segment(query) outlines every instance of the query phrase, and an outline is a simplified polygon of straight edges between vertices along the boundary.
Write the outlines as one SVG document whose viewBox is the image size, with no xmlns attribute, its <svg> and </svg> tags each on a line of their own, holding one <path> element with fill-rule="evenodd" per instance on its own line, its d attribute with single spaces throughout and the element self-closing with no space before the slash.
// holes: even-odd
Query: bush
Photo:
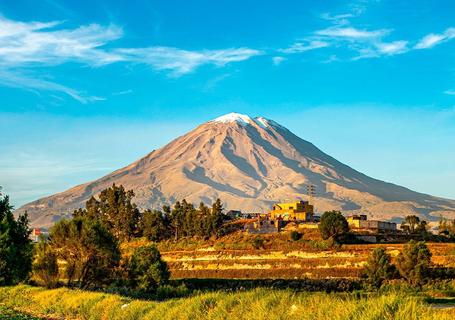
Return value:
<svg viewBox="0 0 455 320">
<path fill-rule="evenodd" d="M 147 246 L 136 249 L 131 259 L 129 266 L 129 276 L 132 283 L 133 287 L 144 293 L 155 293 L 159 285 L 165 284 L 169 278 L 169 271 L 166 263 L 161 258 L 160 252 L 158 250 L 154 245 Z"/>
<path fill-rule="evenodd" d="M 319 230 L 323 239 L 326 240 L 332 238 L 337 241 L 349 231 L 349 226 L 347 221 L 343 215 L 338 211 L 330 211 L 324 213 L 321 218 L 319 226 Z"/>
<path fill-rule="evenodd" d="M 259 249 L 264 249 L 265 245 L 264 247 L 264 242 L 265 242 L 263 238 L 261 237 L 256 237 L 255 239 L 254 237 L 252 244 L 253 248 L 258 250 Z"/>
<path fill-rule="evenodd" d="M 290 239 L 293 241 L 297 241 L 301 239 L 302 238 L 302 234 L 297 231 L 294 230 L 290 232 Z"/>
<path fill-rule="evenodd" d="M 52 227 L 50 234 L 50 240 L 49 244 L 53 251 L 57 254 L 57 258 L 65 262 L 65 270 L 67 281 L 67 285 L 72 287 L 76 282 L 80 288 L 98 287 L 112 280 L 114 271 L 118 267 L 120 259 L 120 253 L 117 240 L 106 228 L 100 221 L 91 219 L 86 217 L 76 217 L 71 220 L 62 220 Z"/>
<path fill-rule="evenodd" d="M 42 238 L 35 248 L 35 259 L 33 263 L 33 273 L 36 279 L 43 285 L 49 288 L 54 288 L 58 284 L 59 278 L 59 271 L 56 254 L 52 251 L 47 240 Z"/>
<path fill-rule="evenodd" d="M 382 284 L 384 280 L 392 279 L 396 274 L 396 268 L 391 263 L 391 258 L 384 248 L 375 248 L 372 253 L 367 262 L 364 272 L 363 276 L 366 277 L 369 284 L 374 287 L 379 288 Z"/>
<path fill-rule="evenodd" d="M 411 285 L 416 285 L 420 286 L 426 282 L 430 276 L 431 253 L 427 246 L 424 242 L 416 242 L 411 240 L 408 244 L 404 246 L 403 250 L 397 258 L 397 267 L 402 277 L 406 279 Z"/>
</svg>

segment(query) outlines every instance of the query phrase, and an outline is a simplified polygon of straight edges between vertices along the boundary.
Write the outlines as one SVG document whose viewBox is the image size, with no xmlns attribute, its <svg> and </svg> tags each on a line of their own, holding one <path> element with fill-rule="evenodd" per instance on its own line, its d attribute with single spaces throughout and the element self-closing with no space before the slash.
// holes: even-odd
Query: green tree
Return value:
<svg viewBox="0 0 455 320">
<path fill-rule="evenodd" d="M 52 249 L 56 254 L 57 258 L 65 262 L 65 269 L 68 286 L 73 287 L 75 283 L 81 288 L 95 287 L 100 286 L 111 279 L 114 272 L 120 261 L 120 253 L 117 240 L 106 228 L 100 221 L 91 219 L 86 217 L 76 217 L 71 220 L 63 220 L 59 222 L 51 229 L 50 236 L 50 245 Z"/>
<path fill-rule="evenodd" d="M 396 274 L 396 270 L 395 266 L 391 262 L 391 257 L 384 248 L 375 248 L 372 252 L 367 262 L 364 272 L 364 276 L 367 280 L 370 285 L 374 287 L 379 288 L 385 280 L 392 279 Z"/>
<path fill-rule="evenodd" d="M 183 230 L 185 214 L 184 208 L 179 201 L 176 201 L 172 210 L 170 213 L 170 223 L 175 240 L 176 240 L 183 234 Z"/>
<path fill-rule="evenodd" d="M 221 228 L 224 222 L 223 207 L 220 199 L 218 198 L 212 206 L 211 214 L 210 221 L 211 219 L 212 234 L 220 235 Z"/>
<path fill-rule="evenodd" d="M 58 284 L 59 278 L 59 269 L 57 260 L 57 256 L 50 246 L 48 239 L 40 238 L 39 242 L 35 245 L 35 258 L 33 264 L 33 273 L 36 279 L 48 288 L 54 288 Z"/>
<path fill-rule="evenodd" d="M 0 285 L 14 284 L 23 281 L 27 279 L 31 270 L 33 251 L 33 247 L 29 238 L 30 232 L 28 225 L 28 219 L 27 214 L 22 215 L 16 220 L 12 212 L 13 208 L 9 203 L 9 196 L 4 196 L 0 193 Z"/>
<path fill-rule="evenodd" d="M 420 223 L 420 218 L 414 215 L 409 215 L 408 217 L 407 215 L 402 223 L 402 226 L 406 226 L 410 227 L 408 229 L 411 234 L 414 233 L 415 233 L 416 229 L 419 225 Z M 406 227 L 403 227 L 401 228 L 406 229 Z"/>
<path fill-rule="evenodd" d="M 166 263 L 161 258 L 160 252 L 158 250 L 154 245 L 148 245 L 150 246 L 141 247 L 135 250 L 134 254 L 132 255 L 129 267 L 129 276 L 133 286 L 142 292 L 150 293 L 154 293 L 159 285 L 165 284 L 169 278 L 169 271 Z"/>
<path fill-rule="evenodd" d="M 424 241 L 418 242 L 411 240 L 408 244 L 404 246 L 403 251 L 398 255 L 396 263 L 399 272 L 401 276 L 407 280 L 410 284 L 415 285 L 421 285 L 426 282 L 430 274 L 431 258 L 431 253 Z"/>
<path fill-rule="evenodd" d="M 99 195 L 98 199 L 91 197 L 86 203 L 86 208 L 77 210 L 73 213 L 76 218 L 81 216 L 99 220 L 110 230 L 115 237 L 122 241 L 127 241 L 137 234 L 139 229 L 141 215 L 137 207 L 132 201 L 134 194 L 133 190 L 125 191 L 124 186 L 116 186 L 114 183 L 113 186 L 102 191 Z"/>
<path fill-rule="evenodd" d="M 169 222 L 167 218 L 161 211 L 155 210 L 147 210 L 143 212 L 142 223 L 141 227 L 143 236 L 147 238 L 152 241 L 160 241 L 169 238 Z"/>
<path fill-rule="evenodd" d="M 337 241 L 349 231 L 349 226 L 347 221 L 345 217 L 338 211 L 328 211 L 323 214 L 319 226 L 319 230 L 323 239 L 326 240 L 332 238 Z"/>
</svg>

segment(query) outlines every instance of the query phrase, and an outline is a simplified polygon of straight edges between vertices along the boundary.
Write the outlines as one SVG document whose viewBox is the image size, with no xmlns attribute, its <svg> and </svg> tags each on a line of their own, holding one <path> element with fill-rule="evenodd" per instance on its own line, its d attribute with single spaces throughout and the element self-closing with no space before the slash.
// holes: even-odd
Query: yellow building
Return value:
<svg viewBox="0 0 455 320">
<path fill-rule="evenodd" d="M 270 214 L 271 219 L 274 220 L 281 219 L 285 221 L 313 221 L 313 215 L 314 213 L 313 209 L 313 205 L 310 205 L 308 201 L 304 201 L 300 200 L 302 201 L 298 201 L 290 203 L 278 203 L 273 205 L 273 208 Z"/>
</svg>

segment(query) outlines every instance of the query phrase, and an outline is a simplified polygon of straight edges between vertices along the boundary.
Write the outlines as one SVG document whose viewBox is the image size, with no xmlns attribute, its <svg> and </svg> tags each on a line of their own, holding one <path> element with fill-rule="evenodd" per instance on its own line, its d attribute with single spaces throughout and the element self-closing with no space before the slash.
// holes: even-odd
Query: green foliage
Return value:
<svg viewBox="0 0 455 320">
<path fill-rule="evenodd" d="M 33 264 L 33 273 L 35 277 L 40 283 L 48 288 L 54 288 L 58 284 L 59 278 L 59 269 L 57 261 L 57 256 L 55 252 L 51 249 L 49 242 L 46 238 L 40 238 L 39 242 L 35 245 L 35 258 Z"/>
<path fill-rule="evenodd" d="M 404 278 L 412 285 L 416 285 L 420 286 L 426 282 L 430 275 L 431 253 L 427 246 L 424 242 L 416 242 L 411 240 L 408 244 L 404 246 L 403 251 L 398 255 L 396 263 L 397 264 L 397 268 L 403 278 Z"/>
<path fill-rule="evenodd" d="M 147 210 L 143 212 L 141 228 L 142 234 L 143 236 L 152 241 L 160 241 L 166 239 L 170 237 L 170 230 L 169 225 L 170 223 L 166 216 L 161 212 L 157 210 Z"/>
<path fill-rule="evenodd" d="M 264 249 L 265 247 L 265 240 L 261 237 L 257 236 L 259 237 L 254 238 L 252 244 L 253 248 L 258 250 L 259 249 Z"/>
<path fill-rule="evenodd" d="M 407 215 L 401 225 L 401 229 L 405 232 L 409 234 L 421 234 L 423 239 L 429 238 L 428 237 L 428 225 L 426 221 L 424 220 L 420 220 L 420 218 L 414 215 L 409 215 L 408 217 Z"/>
<path fill-rule="evenodd" d="M 134 194 L 133 190 L 125 191 L 123 186 L 117 187 L 114 183 L 113 186 L 102 191 L 97 199 L 92 196 L 86 203 L 86 208 L 77 210 L 73 213 L 75 217 L 86 217 L 93 220 L 99 220 L 118 239 L 122 241 L 129 240 L 138 233 L 141 215 L 137 207 L 132 201 Z"/>
<path fill-rule="evenodd" d="M 292 231 L 291 231 L 289 236 L 291 241 L 297 241 L 301 239 L 302 237 L 301 233 L 297 232 L 299 231 L 294 230 Z"/>
<path fill-rule="evenodd" d="M 326 240 L 332 238 L 337 241 L 349 231 L 349 226 L 347 221 L 343 215 L 338 211 L 328 211 L 323 214 L 319 226 L 319 230 L 323 239 Z"/>
<path fill-rule="evenodd" d="M 5 285 L 14 284 L 26 280 L 31 270 L 33 248 L 29 238 L 30 232 L 28 225 L 28 219 L 27 214 L 21 216 L 16 220 L 13 215 L 12 211 L 13 207 L 9 203 L 9 196 L 2 196 L 0 191 L 0 285 Z"/>
<path fill-rule="evenodd" d="M 438 228 L 439 234 L 447 237 L 451 239 L 455 239 L 455 219 L 454 219 L 450 221 L 441 217 L 440 221 L 439 222 L 439 226 Z"/>
<path fill-rule="evenodd" d="M 158 286 L 166 283 L 169 278 L 169 271 L 166 263 L 161 258 L 160 252 L 158 250 L 154 245 L 147 246 L 136 249 L 131 259 L 129 267 L 129 275 L 133 285 L 136 288 L 141 292 L 152 293 L 156 292 Z"/>
<path fill-rule="evenodd" d="M 220 199 L 216 200 L 211 209 L 207 207 L 204 203 L 201 203 L 198 209 L 184 199 L 182 202 L 177 201 L 173 206 L 172 210 L 168 207 L 163 208 L 165 212 L 162 214 L 166 221 L 166 225 L 169 231 L 166 235 L 170 234 L 175 240 L 177 240 L 183 237 L 191 237 L 196 236 L 204 238 L 208 238 L 212 236 L 218 236 L 222 235 L 224 230 L 223 227 L 224 217 L 222 212 L 223 210 Z"/>
<path fill-rule="evenodd" d="M 384 248 L 375 248 L 372 253 L 367 262 L 364 272 L 364 277 L 366 277 L 369 284 L 374 287 L 379 288 L 385 280 L 391 279 L 395 277 L 396 273 L 396 268 L 391 263 L 391 257 Z"/>
<path fill-rule="evenodd" d="M 87 288 L 91 286 L 99 286 L 111 279 L 114 269 L 118 266 L 120 258 L 120 253 L 117 241 L 114 236 L 110 233 L 100 221 L 91 219 L 87 217 L 76 217 L 69 221 L 63 220 L 58 223 L 51 229 L 50 236 L 50 248 L 56 253 L 57 258 L 65 262 L 66 269 L 67 285 L 71 287 L 76 281 L 80 288 Z"/>
</svg>

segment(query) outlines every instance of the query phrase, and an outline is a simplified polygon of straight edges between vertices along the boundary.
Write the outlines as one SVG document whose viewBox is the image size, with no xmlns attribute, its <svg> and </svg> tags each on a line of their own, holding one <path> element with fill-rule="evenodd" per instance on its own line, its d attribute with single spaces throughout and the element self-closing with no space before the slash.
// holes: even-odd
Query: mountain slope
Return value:
<svg viewBox="0 0 455 320">
<path fill-rule="evenodd" d="M 436 220 L 440 215 L 455 216 L 455 201 L 435 197 L 415 192 L 396 185 L 371 178 L 343 164 L 275 122 L 261 117 L 253 119 L 240 114 L 229 114 L 203 124 L 159 149 L 152 152 L 141 159 L 98 180 L 77 186 L 64 192 L 32 202 L 18 209 L 19 214 L 27 209 L 33 225 L 49 226 L 63 215 L 69 215 L 75 209 L 83 206 L 87 199 L 115 183 L 134 190 L 136 195 L 135 202 L 142 208 L 157 208 L 184 198 L 194 203 L 211 202 L 218 197 L 222 199 L 226 208 L 257 212 L 267 210 L 275 201 L 305 198 L 307 184 L 316 185 L 315 205 L 318 212 L 335 208 L 347 213 L 361 212 L 377 218 L 397 219 L 409 214 L 415 214 L 430 220 Z"/>
</svg>

